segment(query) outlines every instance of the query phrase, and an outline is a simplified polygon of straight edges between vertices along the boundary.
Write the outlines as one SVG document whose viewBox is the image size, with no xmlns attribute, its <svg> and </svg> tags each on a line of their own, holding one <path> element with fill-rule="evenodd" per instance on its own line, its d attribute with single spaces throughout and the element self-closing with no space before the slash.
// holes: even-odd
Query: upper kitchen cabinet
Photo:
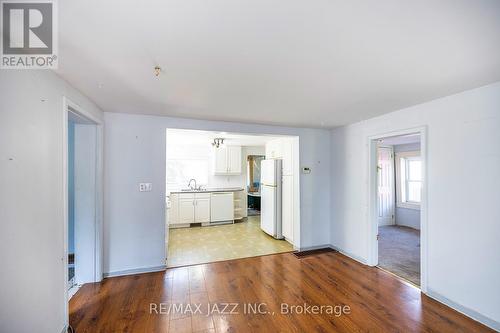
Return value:
<svg viewBox="0 0 500 333">
<path fill-rule="evenodd" d="M 294 146 L 292 138 L 279 138 L 281 139 L 270 140 L 266 145 L 266 159 L 283 159 L 283 175 L 293 175 L 293 160 L 294 162 L 293 150 Z"/>
<path fill-rule="evenodd" d="M 214 157 L 214 166 L 213 171 L 215 175 L 237 175 L 241 174 L 242 165 L 241 161 L 242 155 L 240 146 L 227 146 L 225 147 L 214 148 L 213 159 Z"/>
<path fill-rule="evenodd" d="M 279 159 L 283 157 L 283 147 L 282 149 L 283 140 L 281 139 L 276 139 L 268 142 L 265 147 L 266 155 L 266 159 Z"/>
<path fill-rule="evenodd" d="M 216 175 L 227 174 L 228 170 L 228 152 L 226 148 L 218 147 L 220 148 L 214 148 L 213 151 L 213 173 Z"/>
</svg>

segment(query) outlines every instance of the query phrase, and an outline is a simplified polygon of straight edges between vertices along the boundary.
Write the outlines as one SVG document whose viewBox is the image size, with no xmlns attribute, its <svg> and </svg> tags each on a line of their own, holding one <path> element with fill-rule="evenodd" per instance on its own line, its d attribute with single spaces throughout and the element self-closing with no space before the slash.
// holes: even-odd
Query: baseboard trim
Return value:
<svg viewBox="0 0 500 333">
<path fill-rule="evenodd" d="M 157 272 L 166 270 L 166 265 L 161 265 L 159 266 L 145 267 L 141 268 L 131 269 L 119 271 L 108 272 L 103 274 L 103 277 L 106 278 L 121 276 L 132 275 L 146 273 Z"/>
<path fill-rule="evenodd" d="M 294 245 L 294 250 L 295 250 L 299 252 L 317 250 L 319 249 L 330 248 L 337 251 L 342 254 L 348 257 L 365 265 L 368 265 L 366 261 L 362 258 L 358 256 L 345 251 L 338 247 L 331 244 L 325 244 L 321 245 L 314 246 L 300 247 L 295 247 Z"/>
<path fill-rule="evenodd" d="M 328 246 L 333 249 L 344 255 L 348 257 L 365 265 L 367 265 L 369 266 L 366 260 L 358 256 L 343 250 L 343 249 L 340 248 L 331 244 L 328 245 Z"/>
<path fill-rule="evenodd" d="M 490 318 L 483 315 L 476 311 L 466 307 L 458 303 L 451 300 L 437 292 L 434 291 L 429 287 L 425 295 L 453 309 L 474 320 L 496 331 L 500 331 L 500 322 L 494 320 Z"/>
</svg>

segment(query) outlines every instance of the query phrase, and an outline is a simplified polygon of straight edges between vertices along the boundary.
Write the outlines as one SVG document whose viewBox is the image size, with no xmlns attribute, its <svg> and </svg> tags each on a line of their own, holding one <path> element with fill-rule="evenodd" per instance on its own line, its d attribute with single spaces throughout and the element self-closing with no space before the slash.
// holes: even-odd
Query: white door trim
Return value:
<svg viewBox="0 0 500 333">
<path fill-rule="evenodd" d="M 377 234 L 378 234 L 377 207 L 377 140 L 383 138 L 394 136 L 411 134 L 416 133 L 420 134 L 421 146 L 422 174 L 423 185 L 422 189 L 420 227 L 421 257 L 420 265 L 421 283 L 420 289 L 425 293 L 427 292 L 427 270 L 428 255 L 427 251 L 428 247 L 427 236 L 427 209 L 428 205 L 427 184 L 427 126 L 406 129 L 373 135 L 367 137 L 368 153 L 368 182 L 369 186 L 368 195 L 368 213 L 367 226 L 369 229 L 367 242 L 369 251 L 368 258 L 368 264 L 375 267 L 378 263 L 378 249 Z"/>
<path fill-rule="evenodd" d="M 62 174 L 63 194 L 63 240 L 62 259 L 64 270 L 64 300 L 65 324 L 67 328 L 69 324 L 69 308 L 68 303 L 71 296 L 68 289 L 68 234 L 68 183 L 67 179 L 68 175 L 68 119 L 69 111 L 96 125 L 97 129 L 96 146 L 96 202 L 95 221 L 96 225 L 95 230 L 95 243 L 94 254 L 95 258 L 94 262 L 95 282 L 101 281 L 103 276 L 103 122 L 63 95 L 63 108 L 62 112 L 63 130 L 62 136 L 63 146 L 62 156 L 63 170 Z"/>
</svg>

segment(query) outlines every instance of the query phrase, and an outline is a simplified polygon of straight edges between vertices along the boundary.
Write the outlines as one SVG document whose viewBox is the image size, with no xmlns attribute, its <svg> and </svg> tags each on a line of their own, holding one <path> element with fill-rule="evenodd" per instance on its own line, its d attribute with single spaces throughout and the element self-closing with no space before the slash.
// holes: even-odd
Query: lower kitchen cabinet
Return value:
<svg viewBox="0 0 500 333">
<path fill-rule="evenodd" d="M 170 202 L 169 227 L 173 228 L 180 227 L 188 227 L 193 223 L 202 223 L 202 225 L 207 225 L 211 223 L 216 224 L 223 222 L 232 222 L 236 219 L 241 219 L 246 217 L 246 191 L 239 191 L 231 192 L 216 192 L 194 193 L 172 193 L 169 197 Z"/>
<path fill-rule="evenodd" d="M 188 193 L 190 194 L 172 194 L 170 199 L 172 203 L 177 201 L 178 208 L 177 219 L 170 221 L 169 225 L 187 225 L 193 223 L 206 223 L 210 222 L 210 193 L 198 193 L 194 194 Z"/>
<path fill-rule="evenodd" d="M 179 206 L 179 217 L 177 223 L 180 224 L 194 223 L 195 213 L 194 208 L 194 194 L 191 198 L 189 195 L 184 195 L 180 194 L 178 202 Z"/>
<path fill-rule="evenodd" d="M 211 204 L 210 195 L 208 194 L 196 194 L 195 197 L 195 214 L 194 219 L 195 223 L 206 223 L 210 222 L 210 218 L 211 210 L 210 208 Z M 198 197 L 202 195 L 205 196 L 205 195 L 208 197 Z"/>
</svg>

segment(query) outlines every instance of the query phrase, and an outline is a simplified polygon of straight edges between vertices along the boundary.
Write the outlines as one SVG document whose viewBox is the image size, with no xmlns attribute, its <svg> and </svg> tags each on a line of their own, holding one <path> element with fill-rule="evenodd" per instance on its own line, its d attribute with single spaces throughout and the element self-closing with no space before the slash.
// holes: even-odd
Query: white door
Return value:
<svg viewBox="0 0 500 333">
<path fill-rule="evenodd" d="M 226 174 L 228 171 L 228 165 L 227 152 L 226 148 L 219 147 L 221 148 L 214 148 L 214 174 Z"/>
<path fill-rule="evenodd" d="M 228 164 L 228 172 L 232 174 L 241 174 L 241 147 L 237 146 L 230 146 L 227 148 L 228 152 L 228 158 L 227 156 Z"/>
<path fill-rule="evenodd" d="M 282 234 L 288 241 L 293 242 L 293 176 L 283 176 L 282 187 Z"/>
<path fill-rule="evenodd" d="M 179 206 L 178 212 L 179 216 L 178 221 L 178 223 L 182 224 L 189 223 L 194 223 L 194 199 L 192 198 L 181 198 L 179 199 L 178 208 Z"/>
<path fill-rule="evenodd" d="M 198 223 L 206 223 L 210 222 L 210 199 L 209 197 L 207 198 L 199 198 L 195 199 L 195 222 Z"/>
<path fill-rule="evenodd" d="M 377 168 L 378 172 L 378 225 L 390 225 L 394 224 L 394 220 L 395 198 L 394 194 L 395 190 L 394 185 L 394 156 L 392 147 L 378 147 L 378 164 Z"/>
</svg>

